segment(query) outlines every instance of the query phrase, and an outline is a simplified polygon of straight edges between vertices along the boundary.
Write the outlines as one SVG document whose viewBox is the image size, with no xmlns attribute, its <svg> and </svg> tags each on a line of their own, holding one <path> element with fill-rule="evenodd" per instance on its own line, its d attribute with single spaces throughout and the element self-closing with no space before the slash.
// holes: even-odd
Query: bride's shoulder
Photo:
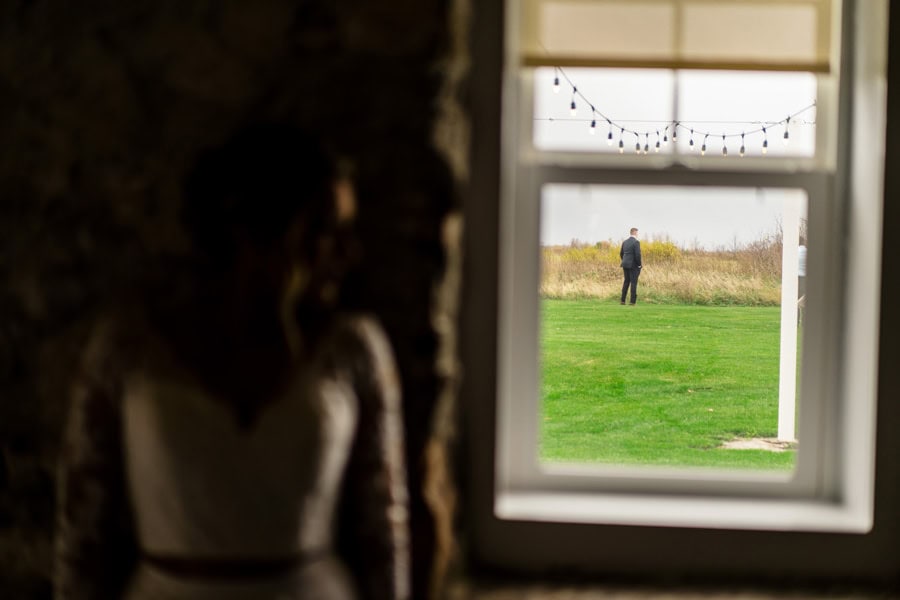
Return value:
<svg viewBox="0 0 900 600">
<path fill-rule="evenodd" d="M 146 363 L 149 357 L 159 345 L 157 337 L 146 316 L 138 311 L 119 311 L 96 318 L 91 325 L 86 337 L 82 352 L 81 367 L 84 372 L 109 375 L 120 374 L 139 365 Z"/>
<path fill-rule="evenodd" d="M 381 324 L 373 315 L 365 313 L 344 313 L 336 317 L 328 335 L 326 344 L 331 352 L 336 352 L 339 356 L 363 358 L 376 362 L 393 361 L 393 354 L 388 336 Z"/>
</svg>

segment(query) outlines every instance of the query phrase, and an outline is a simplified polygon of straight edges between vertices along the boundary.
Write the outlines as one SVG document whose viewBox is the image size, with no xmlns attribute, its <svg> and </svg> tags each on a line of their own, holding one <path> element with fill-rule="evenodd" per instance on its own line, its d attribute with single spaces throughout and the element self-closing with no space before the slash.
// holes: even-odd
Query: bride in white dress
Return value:
<svg viewBox="0 0 900 600">
<path fill-rule="evenodd" d="M 407 511 L 398 380 L 387 338 L 376 322 L 367 316 L 339 314 L 333 307 L 346 248 L 340 232 L 355 210 L 351 189 L 336 176 L 330 160 L 315 141 L 288 127 L 252 126 L 201 158 L 187 182 L 184 220 L 198 256 L 189 293 L 150 299 L 147 308 L 124 307 L 99 325 L 85 350 L 83 368 L 75 386 L 60 461 L 55 585 L 56 599 L 306 599 L 407 598 L 409 594 Z"/>
</svg>

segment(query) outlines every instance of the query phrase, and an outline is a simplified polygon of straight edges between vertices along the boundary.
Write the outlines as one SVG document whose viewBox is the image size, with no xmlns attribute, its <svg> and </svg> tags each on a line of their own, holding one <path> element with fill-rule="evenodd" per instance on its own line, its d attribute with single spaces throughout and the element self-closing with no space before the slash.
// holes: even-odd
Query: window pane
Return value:
<svg viewBox="0 0 900 600">
<path fill-rule="evenodd" d="M 672 124 L 674 102 L 673 91 L 674 73 L 666 70 L 572 69 L 537 68 L 534 74 L 534 145 L 539 149 L 618 153 L 620 139 L 625 153 L 634 153 L 637 144 L 654 152 L 658 130 L 662 136 L 665 127 Z M 660 152 L 670 152 L 671 144 L 663 145 L 660 137 Z M 576 105 L 576 115 L 570 114 L 573 99 Z M 559 79 L 559 91 L 554 91 L 554 79 Z M 595 132 L 591 134 L 591 122 L 596 122 Z"/>
<path fill-rule="evenodd" d="M 721 135 L 726 135 L 725 143 L 731 156 L 738 154 L 741 143 L 741 134 L 746 133 L 744 140 L 747 155 L 762 155 L 763 141 L 767 140 L 768 156 L 815 156 L 816 87 L 816 77 L 809 73 L 778 73 L 699 71 L 680 71 L 679 76 L 679 120 L 681 127 L 677 143 L 680 152 L 689 153 L 690 128 L 696 129 L 694 153 L 706 140 L 711 154 L 716 155 L 721 153 L 723 142 Z M 785 122 L 790 117 L 787 127 L 789 136 L 785 145 Z M 708 140 L 702 132 L 712 132 Z"/>
<path fill-rule="evenodd" d="M 534 71 L 534 105 L 533 142 L 536 148 L 544 150 L 634 154 L 673 153 L 675 144 L 667 143 L 676 139 L 678 152 L 687 156 L 704 156 L 710 159 L 733 158 L 743 156 L 812 157 L 816 151 L 817 79 L 812 73 L 640 70 L 541 67 Z"/>
<path fill-rule="evenodd" d="M 804 190 L 774 189 L 552 184 L 543 187 L 541 209 L 541 379 L 540 455 L 543 462 L 730 468 L 788 471 L 794 467 L 796 450 L 794 418 L 798 367 L 798 332 L 802 329 L 807 198 Z M 629 289 L 623 304 L 622 242 L 636 226 L 641 258 L 634 306 Z"/>
</svg>

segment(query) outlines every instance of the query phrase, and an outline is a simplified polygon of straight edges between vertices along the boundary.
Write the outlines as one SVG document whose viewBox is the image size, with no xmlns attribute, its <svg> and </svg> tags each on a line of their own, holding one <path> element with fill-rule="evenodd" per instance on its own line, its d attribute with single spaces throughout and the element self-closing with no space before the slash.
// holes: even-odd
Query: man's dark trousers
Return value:
<svg viewBox="0 0 900 600">
<path fill-rule="evenodd" d="M 635 305 L 637 296 L 637 287 L 640 271 L 640 267 L 634 267 L 630 268 L 623 268 L 624 279 L 621 296 L 621 302 L 625 303 L 627 294 L 630 286 L 631 291 L 630 296 L 630 303 Z"/>
</svg>

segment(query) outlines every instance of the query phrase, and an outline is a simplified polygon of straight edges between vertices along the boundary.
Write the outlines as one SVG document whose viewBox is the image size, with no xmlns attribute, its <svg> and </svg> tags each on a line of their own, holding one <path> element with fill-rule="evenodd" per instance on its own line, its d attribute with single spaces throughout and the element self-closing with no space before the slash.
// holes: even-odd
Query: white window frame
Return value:
<svg viewBox="0 0 900 600">
<path fill-rule="evenodd" d="M 470 498 L 474 538 L 480 555 L 499 565 L 598 568 L 598 561 L 623 570 L 643 551 L 627 543 L 614 553 L 592 542 L 601 531 L 611 543 L 628 531 L 632 540 L 695 539 L 709 530 L 795 532 L 861 534 L 871 530 L 873 515 L 876 375 L 879 310 L 881 209 L 885 126 L 886 1 L 844 1 L 854 31 L 844 31 L 844 54 L 840 76 L 854 84 L 842 87 L 835 130 L 846 143 L 811 160 L 800 159 L 764 164 L 764 157 L 737 171 L 723 161 L 672 167 L 645 162 L 659 157 L 592 156 L 535 152 L 515 138 L 514 132 L 522 130 L 522 113 L 531 118 L 530 97 L 518 88 L 528 76 L 509 63 L 504 90 L 504 162 L 500 162 L 501 198 L 498 222 L 497 404 L 468 411 L 470 456 L 497 457 L 476 468 Z M 829 302 L 808 308 L 805 347 L 802 376 L 800 445 L 817 449 L 813 453 L 798 452 L 798 478 L 741 474 L 593 469 L 540 469 L 536 463 L 537 405 L 538 208 L 540 187 L 544 182 L 635 183 L 657 185 L 710 185 L 803 188 L 809 195 L 809 286 Z M 721 557 L 702 552 L 668 564 L 714 566 Z M 521 448 L 522 439 L 532 440 L 532 447 Z M 820 157 L 836 156 L 832 165 Z"/>
</svg>

